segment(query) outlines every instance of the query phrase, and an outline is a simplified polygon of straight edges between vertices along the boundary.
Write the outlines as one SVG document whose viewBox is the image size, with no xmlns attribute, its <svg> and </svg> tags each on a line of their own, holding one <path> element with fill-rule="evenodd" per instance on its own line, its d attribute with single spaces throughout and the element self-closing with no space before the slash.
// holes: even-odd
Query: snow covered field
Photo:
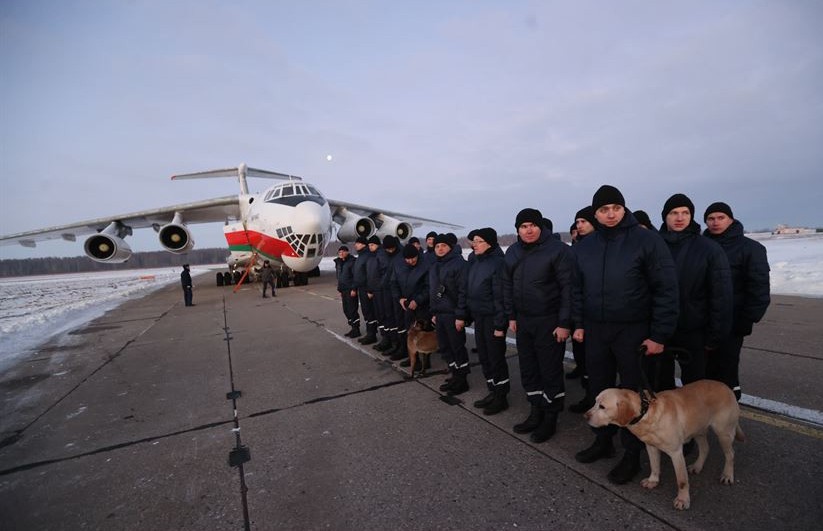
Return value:
<svg viewBox="0 0 823 531">
<path fill-rule="evenodd" d="M 33 349 L 50 338 L 92 320 L 129 299 L 143 296 L 167 284 L 179 281 L 179 267 L 149 270 L 136 270 L 0 279 L 0 372 L 19 355 Z M 759 240 L 767 247 L 771 271 L 771 293 L 809 297 L 823 297 L 823 233 L 804 237 L 783 237 Z M 325 258 L 320 266 L 322 271 L 334 271 L 333 258 Z M 209 271 L 208 267 L 191 269 L 193 274 Z M 199 282 L 213 282 L 212 275 L 204 275 Z"/>
</svg>

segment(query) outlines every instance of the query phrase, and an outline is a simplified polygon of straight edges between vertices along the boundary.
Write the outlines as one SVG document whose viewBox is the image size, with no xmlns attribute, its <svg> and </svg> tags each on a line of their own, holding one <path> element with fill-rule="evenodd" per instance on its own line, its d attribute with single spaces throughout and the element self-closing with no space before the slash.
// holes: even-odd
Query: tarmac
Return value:
<svg viewBox="0 0 823 531">
<path fill-rule="evenodd" d="M 210 276 L 197 277 L 193 307 L 184 307 L 179 286 L 167 286 L 142 299 L 129 301 L 87 325 L 49 343 L 0 377 L 0 528 L 4 530 L 149 529 L 236 530 L 299 529 L 576 530 L 821 529 L 823 481 L 823 329 L 823 299 L 776 296 L 765 318 L 745 342 L 741 374 L 746 399 L 740 424 L 748 440 L 735 444 L 735 486 L 719 483 L 722 456 L 714 436 L 710 436 L 711 453 L 703 473 L 691 477 L 691 509 L 677 512 L 672 505 L 676 489 L 670 460 L 663 456 L 660 487 L 649 492 L 638 485 L 649 469 L 645 455 L 641 475 L 628 485 L 611 485 L 605 477 L 618 458 L 582 465 L 573 455 L 594 440 L 581 415 L 562 412 L 556 436 L 539 445 L 510 429 L 528 414 L 514 346 L 508 350 L 513 387 L 508 411 L 487 417 L 471 403 L 487 394 L 479 365 L 473 365 L 469 391 L 448 404 L 437 390 L 443 379 L 444 363 L 433 355 L 433 372 L 414 380 L 374 350 L 341 336 L 347 330 L 331 272 L 305 286 L 280 289 L 276 298 L 262 299 L 257 285 L 217 288 Z M 583 393 L 578 380 L 568 380 L 566 406 L 578 401 Z"/>
</svg>

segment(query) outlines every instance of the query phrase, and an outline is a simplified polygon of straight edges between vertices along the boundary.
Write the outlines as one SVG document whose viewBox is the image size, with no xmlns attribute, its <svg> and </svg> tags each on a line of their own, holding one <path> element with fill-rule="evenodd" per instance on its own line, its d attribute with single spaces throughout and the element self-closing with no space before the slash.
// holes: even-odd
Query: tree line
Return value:
<svg viewBox="0 0 823 531">
<path fill-rule="evenodd" d="M 216 264 L 225 264 L 230 252 L 227 248 L 209 248 L 192 250 L 182 256 L 164 251 L 139 252 L 133 254 L 127 262 L 118 264 L 106 264 L 96 262 L 85 256 L 18 259 L 10 259 L 0 260 L 0 277 L 26 276 L 134 269 L 148 269 L 175 266 L 181 266 L 186 263 L 193 265 Z"/>
</svg>

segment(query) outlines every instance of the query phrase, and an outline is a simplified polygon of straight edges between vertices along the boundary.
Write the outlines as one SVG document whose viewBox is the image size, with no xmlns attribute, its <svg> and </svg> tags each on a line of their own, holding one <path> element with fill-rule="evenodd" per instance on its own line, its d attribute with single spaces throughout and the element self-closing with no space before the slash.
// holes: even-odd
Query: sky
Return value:
<svg viewBox="0 0 823 531">
<path fill-rule="evenodd" d="M 645 209 L 656 223 L 666 198 L 684 192 L 695 202 L 699 222 L 708 203 L 725 200 L 748 230 L 771 228 L 778 224 L 823 227 L 823 2 L 798 0 L 772 1 L 433 1 L 71 0 L 2 0 L 0 14 L 0 235 L 237 193 L 236 180 L 170 181 L 170 175 L 239 165 L 304 176 L 331 198 L 457 223 L 468 229 L 487 226 L 512 234 L 516 212 L 525 207 L 538 208 L 564 232 L 601 183 L 619 187 L 630 209 Z M 2 245 L 0 258 L 82 255 L 82 243 L 44 242 L 34 249 Z M 225 246 L 220 223 L 192 227 L 198 247 Z M 153 231 L 139 231 L 129 240 L 134 251 L 159 250 Z M 261 192 L 271 182 L 252 180 L 250 188 Z"/>
</svg>

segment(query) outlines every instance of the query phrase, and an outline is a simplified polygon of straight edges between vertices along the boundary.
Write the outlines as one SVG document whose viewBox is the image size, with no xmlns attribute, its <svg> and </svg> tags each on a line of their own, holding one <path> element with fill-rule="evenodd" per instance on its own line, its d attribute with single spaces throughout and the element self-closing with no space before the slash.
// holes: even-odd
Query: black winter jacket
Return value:
<svg viewBox="0 0 823 531">
<path fill-rule="evenodd" d="M 389 267 L 390 261 L 390 257 L 385 253 L 384 248 L 380 247 L 373 254 L 373 258 L 367 262 L 366 271 L 366 287 L 368 292 L 376 292 L 384 289 L 384 278 Z"/>
<path fill-rule="evenodd" d="M 574 285 L 573 319 L 577 327 L 589 321 L 628 323 L 646 321 L 650 323 L 650 339 L 659 343 L 665 343 L 676 330 L 679 308 L 677 276 L 671 255 L 665 243 L 657 232 L 642 228 L 627 208 L 624 217 L 616 227 L 608 228 L 601 226 L 575 246 L 576 270 Z"/>
<path fill-rule="evenodd" d="M 351 254 L 344 260 L 338 257 L 334 259 L 338 283 L 337 286 L 337 291 L 343 293 L 350 292 L 354 287 L 354 265 L 356 260 Z"/>
<path fill-rule="evenodd" d="M 365 246 L 358 254 L 353 266 L 353 289 L 365 289 L 367 286 L 367 268 L 370 261 L 374 259 L 374 254 Z"/>
<path fill-rule="evenodd" d="M 433 314 L 454 314 L 457 319 L 465 320 L 467 316 L 466 296 L 467 282 L 467 263 L 461 254 L 459 246 L 455 246 L 449 253 L 433 262 L 429 268 L 429 301 L 430 309 Z"/>
<path fill-rule="evenodd" d="M 766 249 L 762 244 L 744 236 L 744 226 L 735 219 L 727 230 L 716 236 L 712 235 L 706 230 L 704 235 L 719 244 L 725 252 L 730 266 L 733 286 L 733 310 L 732 333 L 737 336 L 751 335 L 753 323 L 761 321 L 770 303 L 770 292 L 769 267 Z"/>
<path fill-rule="evenodd" d="M 411 266 L 403 260 L 395 263 L 394 274 L 392 280 L 392 299 L 398 301 L 402 298 L 407 299 L 407 304 L 412 300 L 416 301 L 418 308 L 428 309 L 429 303 L 429 287 L 428 282 L 429 268 L 429 264 L 425 262 L 421 253 L 415 266 Z"/>
<path fill-rule="evenodd" d="M 670 250 L 677 272 L 679 291 L 679 314 L 677 332 L 705 331 L 705 345 L 714 348 L 730 333 L 732 321 L 732 286 L 731 275 L 727 258 L 721 247 L 714 242 L 700 235 L 700 226 L 694 220 L 687 228 L 679 232 L 669 231 L 665 224 L 659 231 Z"/>
<path fill-rule="evenodd" d="M 467 304 L 469 312 L 475 318 L 481 315 L 493 316 L 493 325 L 496 330 L 505 331 L 508 325 L 504 308 L 503 297 L 503 284 L 505 273 L 505 259 L 503 251 L 498 245 L 479 255 L 473 254 L 474 259 L 469 262 L 467 281 Z"/>
<path fill-rule="evenodd" d="M 516 320 L 518 315 L 537 316 L 557 316 L 559 327 L 571 328 L 571 301 L 574 260 L 569 247 L 557 239 L 547 230 L 543 230 L 538 241 L 532 244 L 524 244 L 520 238 L 508 248 L 505 254 L 504 297 L 504 311 L 509 320 Z"/>
</svg>

